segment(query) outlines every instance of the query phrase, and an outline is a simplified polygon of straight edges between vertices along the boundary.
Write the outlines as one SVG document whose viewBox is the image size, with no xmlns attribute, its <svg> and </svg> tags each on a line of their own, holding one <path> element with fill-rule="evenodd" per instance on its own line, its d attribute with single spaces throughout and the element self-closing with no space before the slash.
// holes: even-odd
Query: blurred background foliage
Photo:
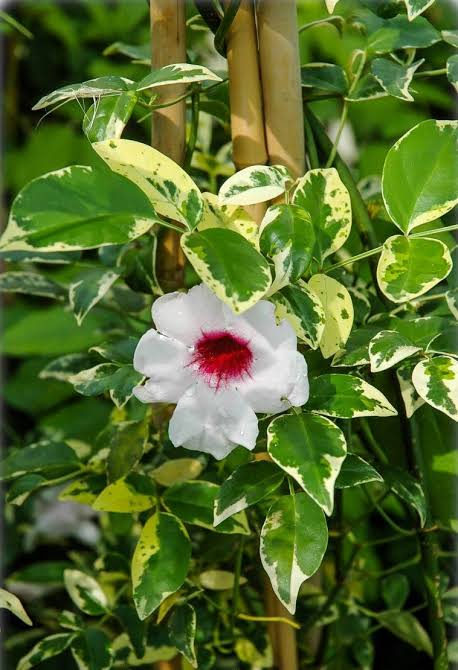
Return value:
<svg viewBox="0 0 458 670">
<path fill-rule="evenodd" d="M 94 164 L 97 159 L 81 129 L 84 110 L 76 101 L 65 105 L 49 116 L 30 110 L 42 95 L 63 85 L 113 73 L 139 80 L 148 70 L 149 38 L 148 6 L 146 0 L 52 2 L 36 0 L 13 3 L 1 7 L 26 28 L 24 32 L 1 19 L 3 82 L 3 215 L 19 189 L 36 176 L 72 164 Z M 3 308 L 3 431 L 7 443 L 16 447 L 46 437 L 92 442 L 108 420 L 113 404 L 102 398 L 82 398 L 66 383 L 38 378 L 38 373 L 54 356 L 84 350 L 105 340 L 107 330 L 122 329 L 123 316 L 96 307 L 79 328 L 72 314 L 41 298 L 9 296 Z M 4 531 L 8 539 L 2 550 L 2 570 L 6 576 L 23 571 L 17 591 L 32 614 L 43 593 L 47 593 L 46 607 L 62 607 L 63 592 L 56 586 L 69 559 L 97 544 L 100 532 L 95 513 L 82 506 L 57 502 L 57 492 L 49 490 L 45 494 L 33 497 L 19 509 L 7 504 Z M 454 91 L 444 76 L 415 81 L 415 104 L 390 97 L 352 104 L 339 149 L 359 180 L 380 174 L 387 149 L 409 128 L 427 118 L 453 118 L 455 110 Z M 222 85 L 203 101 L 197 146 L 191 172 L 201 188 L 213 190 L 234 170 L 230 156 L 229 103 L 227 85 Z M 328 24 L 306 29 L 300 35 L 301 62 L 332 62 L 347 67 L 351 52 L 363 43 L 358 31 L 345 29 L 342 37 L 336 27 Z M 212 35 L 195 15 L 193 3 L 188 3 L 188 61 L 199 62 L 225 77 L 226 61 L 214 51 Z M 426 668 L 424 657 L 382 629 L 376 635 L 377 668 Z M 447 417 L 434 415 L 427 406 L 417 411 L 424 439 L 435 444 L 438 452 L 448 453 L 454 437 Z M 27 630 L 8 616 L 4 616 L 12 630 L 7 645 L 9 668 L 44 630 Z M 405 542 L 367 553 L 366 568 L 375 571 L 387 560 L 395 564 L 412 554 L 409 537 Z M 439 0 L 427 11 L 427 18 L 439 29 L 456 28 L 456 3 Z M 123 136 L 149 142 L 150 121 L 138 107 Z M 329 99 L 311 105 L 333 134 L 340 112 L 340 101 Z M 300 26 L 327 15 L 322 0 L 298 0 Z M 437 506 L 446 505 L 445 517 L 456 499 L 453 484 L 446 475 L 435 489 Z M 441 67 L 453 49 L 442 41 L 422 53 L 433 67 Z M 105 530 L 120 541 L 132 521 L 124 515 L 110 514 Z M 357 488 L 346 495 L 347 519 L 356 518 L 367 503 Z M 364 617 L 345 616 L 340 622 L 342 639 L 369 625 Z M 72 265 L 41 266 L 42 272 L 61 281 L 72 276 Z M 395 430 L 386 418 L 381 429 L 390 439 L 386 446 L 394 461 L 398 460 Z M 367 0 L 365 5 L 389 18 L 396 2 Z M 38 561 L 50 561 L 49 573 L 27 577 L 25 569 Z M 373 582 L 360 582 L 359 587 L 371 602 L 379 597 Z M 419 567 L 415 563 L 404 568 L 415 593 Z M 357 5 L 349 0 L 341 0 L 337 11 L 348 16 Z M 231 556 L 230 538 L 218 538 L 220 554 Z M 62 658 L 42 663 L 43 670 L 62 667 Z"/>
</svg>

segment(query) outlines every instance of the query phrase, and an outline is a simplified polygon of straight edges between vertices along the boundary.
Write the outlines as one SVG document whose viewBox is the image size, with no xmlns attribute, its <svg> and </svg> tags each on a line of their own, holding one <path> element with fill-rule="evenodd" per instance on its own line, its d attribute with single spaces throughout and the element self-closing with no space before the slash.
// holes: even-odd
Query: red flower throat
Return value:
<svg viewBox="0 0 458 670">
<path fill-rule="evenodd" d="M 231 381 L 242 379 L 245 374 L 249 374 L 253 359 L 253 355 L 248 341 L 241 337 L 227 331 L 215 331 L 211 332 L 204 332 L 195 345 L 191 365 L 197 365 L 200 373 L 206 377 L 207 381 L 217 388 Z"/>
</svg>

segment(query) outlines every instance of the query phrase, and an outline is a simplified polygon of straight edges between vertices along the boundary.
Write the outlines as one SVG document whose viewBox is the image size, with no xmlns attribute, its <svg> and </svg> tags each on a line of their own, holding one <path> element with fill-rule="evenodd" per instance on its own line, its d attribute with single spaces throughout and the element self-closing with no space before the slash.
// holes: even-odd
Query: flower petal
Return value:
<svg viewBox="0 0 458 670">
<path fill-rule="evenodd" d="M 305 401 L 306 395 L 305 391 L 308 386 L 307 377 L 303 378 L 304 369 L 298 357 L 305 361 L 302 356 L 295 351 L 286 350 L 280 348 L 268 358 L 264 357 L 255 362 L 252 372 L 237 384 L 237 389 L 246 400 L 255 412 L 270 413 L 276 413 L 289 408 L 291 404 L 297 406 Z"/>
<path fill-rule="evenodd" d="M 175 447 L 182 446 L 188 449 L 209 453 L 219 460 L 223 458 L 239 444 L 250 450 L 254 448 L 258 432 L 258 428 L 256 415 L 250 407 L 235 390 L 223 390 L 215 391 L 202 383 L 197 383 L 184 394 L 178 403 L 169 425 L 169 436 Z"/>
<path fill-rule="evenodd" d="M 155 301 L 152 307 L 152 316 L 158 331 L 189 346 L 193 346 L 197 339 L 201 336 L 203 332 L 220 329 L 224 323 L 222 311 L 223 304 L 203 283 L 190 289 L 187 293 L 175 292 L 162 296 Z"/>
<path fill-rule="evenodd" d="M 189 361 L 189 352 L 183 344 L 158 333 L 153 329 L 149 329 L 141 338 L 135 351 L 133 364 L 135 369 L 150 378 L 143 387 L 135 387 L 134 392 L 137 398 L 143 402 L 177 402 L 183 393 L 193 382 L 193 377 L 191 371 L 187 366 Z"/>
<path fill-rule="evenodd" d="M 296 352 L 296 376 L 294 385 L 292 390 L 288 396 L 288 400 L 292 406 L 297 407 L 304 405 L 308 400 L 309 394 L 308 368 L 304 356 L 298 352 Z"/>
<path fill-rule="evenodd" d="M 262 300 L 244 313 L 240 315 L 236 315 L 225 305 L 223 309 L 227 326 L 233 329 L 236 333 L 245 338 L 254 346 L 256 346 L 260 349 L 272 349 L 285 348 L 291 350 L 296 350 L 297 344 L 297 338 L 293 328 L 288 321 L 284 320 L 277 325 L 275 314 L 275 307 L 272 303 Z"/>
</svg>

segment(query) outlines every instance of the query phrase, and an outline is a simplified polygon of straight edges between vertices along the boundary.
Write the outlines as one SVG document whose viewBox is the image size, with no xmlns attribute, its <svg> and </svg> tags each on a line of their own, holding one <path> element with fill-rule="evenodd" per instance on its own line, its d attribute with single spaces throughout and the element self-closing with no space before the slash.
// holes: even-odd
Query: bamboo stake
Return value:
<svg viewBox="0 0 458 670">
<path fill-rule="evenodd" d="M 152 42 L 152 68 L 156 69 L 169 64 L 186 62 L 186 33 L 185 14 L 186 4 L 185 0 L 151 0 L 150 5 L 151 36 Z M 154 111 L 152 121 L 152 146 L 179 164 L 184 162 L 186 143 L 186 100 L 181 100 L 173 105 Z M 181 286 L 185 260 L 180 245 L 179 235 L 173 230 L 164 230 L 161 235 L 158 257 L 158 274 L 164 289 L 169 290 Z M 183 85 L 163 86 L 160 93 L 164 100 L 177 98 L 184 93 Z"/>
<path fill-rule="evenodd" d="M 297 17 L 295 0 L 260 0 L 257 11 L 260 64 L 264 105 L 265 131 L 269 163 L 286 165 L 295 179 L 305 173 L 305 148 L 302 104 Z M 295 629 L 287 625 L 273 624 L 269 631 L 273 646 L 275 660 L 279 670 L 298 670 L 297 646 Z M 266 580 L 265 593 L 266 609 L 270 615 L 291 618 L 291 616 L 273 593 L 271 585 Z"/>
<path fill-rule="evenodd" d="M 305 171 L 305 147 L 304 136 L 297 18 L 295 0 L 260 0 L 257 10 L 260 59 L 266 134 L 269 162 L 286 166 L 294 177 L 302 176 Z"/>
</svg>

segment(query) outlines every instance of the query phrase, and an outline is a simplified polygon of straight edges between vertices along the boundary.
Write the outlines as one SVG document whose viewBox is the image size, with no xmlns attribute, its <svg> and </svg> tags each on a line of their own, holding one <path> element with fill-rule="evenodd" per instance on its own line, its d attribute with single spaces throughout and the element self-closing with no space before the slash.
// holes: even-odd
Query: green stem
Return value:
<svg viewBox="0 0 458 670">
<path fill-rule="evenodd" d="M 382 252 L 383 246 L 379 246 L 369 250 L 345 259 L 334 264 L 330 266 L 326 269 L 326 273 L 332 271 L 336 269 L 370 257 L 378 254 Z"/>
<path fill-rule="evenodd" d="M 372 432 L 372 430 L 367 419 L 363 418 L 359 418 L 359 425 L 364 436 L 370 448 L 379 461 L 383 464 L 388 464 L 389 460 L 383 450 L 378 443 Z"/>
<path fill-rule="evenodd" d="M 428 606 L 428 617 L 433 646 L 434 670 L 445 670 L 449 667 L 447 651 L 447 638 L 440 592 L 440 574 L 438 562 L 439 545 L 435 533 L 419 533 L 419 541 L 421 554 L 422 572 Z M 425 492 L 427 513 L 426 526 L 432 526 L 432 513 L 425 473 L 425 465 L 419 437 L 419 431 L 416 416 L 410 418 L 410 426 L 411 438 L 410 443 L 411 449 L 409 454 L 413 468 Z"/>
<path fill-rule="evenodd" d="M 300 27 L 298 32 L 300 34 L 306 30 L 313 27 L 324 24 L 334 23 L 342 25 L 346 22 L 343 17 L 339 15 L 334 15 L 325 18 L 312 21 Z"/>
<path fill-rule="evenodd" d="M 415 233 L 408 236 L 412 238 L 425 237 L 451 231 L 458 230 L 458 224 L 451 224 L 451 225 L 431 230 Z"/>
<path fill-rule="evenodd" d="M 239 605 L 240 587 L 240 580 L 242 563 L 244 546 L 244 538 L 242 537 L 240 541 L 235 562 L 234 573 L 234 582 L 232 596 L 231 625 L 232 634 L 234 635 L 235 621 Z"/>
<path fill-rule="evenodd" d="M 323 93 L 311 94 L 310 96 L 306 96 L 307 90 L 304 86 L 302 93 L 303 102 L 311 102 L 323 100 L 342 98 L 342 94 L 338 93 Z"/>
<path fill-rule="evenodd" d="M 0 20 L 2 20 L 24 36 L 29 39 L 33 39 L 33 35 L 28 29 L 15 19 L 9 14 L 1 10 L 0 11 Z"/>
<path fill-rule="evenodd" d="M 214 37 L 214 44 L 216 51 L 224 57 L 226 56 L 226 50 L 225 41 L 227 33 L 233 21 L 241 3 L 241 0 L 229 0 L 229 3 L 219 26 Z"/>
<path fill-rule="evenodd" d="M 363 489 L 364 493 L 378 512 L 390 527 L 397 532 L 405 536 L 412 535 L 409 529 L 405 529 L 400 526 L 386 513 L 381 505 L 377 502 L 372 494 L 369 489 L 365 486 Z"/>
<path fill-rule="evenodd" d="M 339 142 L 347 119 L 348 111 L 348 101 L 344 100 L 342 111 L 337 131 L 332 148 L 325 166 L 326 168 L 330 168 L 333 164 L 335 159 Z"/>
<path fill-rule="evenodd" d="M 189 171 L 197 139 L 199 119 L 200 105 L 200 96 L 198 92 L 194 92 L 192 96 L 191 105 L 191 128 L 184 161 L 184 170 Z"/>
<path fill-rule="evenodd" d="M 305 133 L 307 154 L 309 161 L 311 169 L 316 169 L 320 167 L 317 149 L 315 141 L 311 127 L 308 118 L 304 116 L 304 127 Z"/>
<path fill-rule="evenodd" d="M 447 71 L 446 67 L 441 69 L 425 71 L 417 72 L 412 75 L 417 78 L 436 76 L 447 75 Z"/>
</svg>

